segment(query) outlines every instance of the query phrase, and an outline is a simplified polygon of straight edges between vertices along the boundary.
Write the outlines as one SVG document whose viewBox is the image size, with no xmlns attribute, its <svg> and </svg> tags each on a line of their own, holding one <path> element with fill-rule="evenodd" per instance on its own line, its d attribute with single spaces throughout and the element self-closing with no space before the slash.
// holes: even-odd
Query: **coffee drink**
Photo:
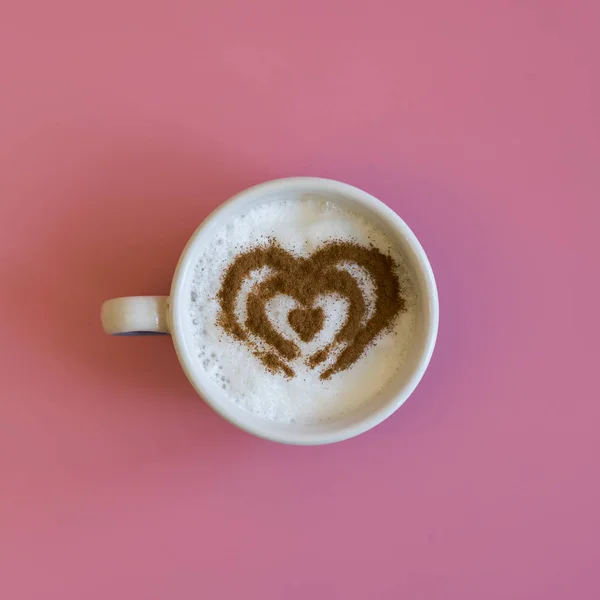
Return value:
<svg viewBox="0 0 600 600">
<path fill-rule="evenodd" d="M 258 205 L 215 232 L 196 264 L 189 299 L 189 327 L 193 333 L 197 366 L 235 403 L 258 416 L 272 421 L 310 424 L 336 419 L 363 406 L 395 376 L 410 347 L 416 312 L 415 287 L 402 254 L 381 229 L 367 219 L 323 198 L 281 199 Z"/>
</svg>

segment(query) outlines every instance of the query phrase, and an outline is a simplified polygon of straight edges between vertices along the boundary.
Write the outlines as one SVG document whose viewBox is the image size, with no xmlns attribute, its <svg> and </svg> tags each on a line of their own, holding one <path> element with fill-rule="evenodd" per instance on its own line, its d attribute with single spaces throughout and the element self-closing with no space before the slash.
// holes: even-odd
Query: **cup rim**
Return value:
<svg viewBox="0 0 600 600">
<path fill-rule="evenodd" d="M 336 180 L 314 177 L 291 177 L 272 180 L 252 186 L 236 194 L 221 204 L 206 217 L 191 236 L 181 254 L 172 280 L 168 319 L 175 350 L 186 376 L 200 397 L 223 418 L 245 431 L 261 438 L 286 444 L 305 445 L 315 445 L 333 443 L 354 437 L 371 429 L 389 417 L 409 398 L 421 380 L 429 364 L 436 343 L 439 324 L 439 300 L 434 274 L 425 251 L 416 236 L 400 216 L 376 197 L 354 186 Z M 250 424 L 237 417 L 236 413 L 228 411 L 221 401 L 217 400 L 205 384 L 207 380 L 198 369 L 184 342 L 184 314 L 183 289 L 188 271 L 195 266 L 195 243 L 201 231 L 212 225 L 227 207 L 249 197 L 259 198 L 275 192 L 282 192 L 308 187 L 315 191 L 340 195 L 363 204 L 380 215 L 411 248 L 415 257 L 415 267 L 420 269 L 424 283 L 423 295 L 428 299 L 430 317 L 426 331 L 423 349 L 411 374 L 390 401 L 361 420 L 333 431 L 299 433 L 282 430 L 276 433 L 263 429 L 257 424 Z"/>
</svg>

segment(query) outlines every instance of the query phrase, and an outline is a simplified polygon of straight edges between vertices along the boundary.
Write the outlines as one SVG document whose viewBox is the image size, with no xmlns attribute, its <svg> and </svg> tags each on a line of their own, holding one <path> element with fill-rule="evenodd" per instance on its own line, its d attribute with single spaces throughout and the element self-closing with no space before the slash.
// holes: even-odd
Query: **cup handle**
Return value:
<svg viewBox="0 0 600 600">
<path fill-rule="evenodd" d="M 101 309 L 101 320 L 104 331 L 108 334 L 118 336 L 151 335 L 169 334 L 169 329 L 167 316 L 169 300 L 169 296 L 133 296 L 110 299 L 104 302 Z"/>
</svg>

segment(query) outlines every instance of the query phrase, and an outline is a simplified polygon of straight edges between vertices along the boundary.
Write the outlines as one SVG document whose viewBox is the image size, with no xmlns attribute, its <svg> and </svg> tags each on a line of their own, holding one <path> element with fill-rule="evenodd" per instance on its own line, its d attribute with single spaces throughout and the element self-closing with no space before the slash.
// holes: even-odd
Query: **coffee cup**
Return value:
<svg viewBox="0 0 600 600">
<path fill-rule="evenodd" d="M 105 332 L 114 336 L 170 334 L 180 363 L 192 386 L 212 409 L 236 426 L 254 435 L 273 441 L 290 444 L 311 445 L 333 443 L 359 435 L 385 420 L 401 406 L 413 392 L 428 366 L 437 338 L 439 311 L 437 288 L 429 261 L 419 241 L 403 220 L 391 209 L 370 194 L 348 184 L 322 178 L 300 177 L 269 181 L 241 192 L 222 204 L 200 224 L 183 250 L 175 271 L 169 296 L 144 296 L 115 298 L 104 302 L 101 311 L 101 320 Z M 414 285 L 416 304 L 414 325 L 407 353 L 390 381 L 364 404 L 335 418 L 313 423 L 279 422 L 257 416 L 238 404 L 199 367 L 195 342 L 190 330 L 188 314 L 190 291 L 198 258 L 216 232 L 255 206 L 284 198 L 296 199 L 305 197 L 321 198 L 364 217 L 381 229 L 403 254 Z"/>
</svg>

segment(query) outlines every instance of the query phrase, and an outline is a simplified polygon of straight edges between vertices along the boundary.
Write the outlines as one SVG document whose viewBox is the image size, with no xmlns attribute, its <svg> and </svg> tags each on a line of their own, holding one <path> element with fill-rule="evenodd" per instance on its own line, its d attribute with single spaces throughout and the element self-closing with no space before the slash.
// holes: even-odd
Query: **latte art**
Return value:
<svg viewBox="0 0 600 600">
<path fill-rule="evenodd" d="M 375 248 L 365 248 L 353 242 L 329 242 L 307 258 L 296 257 L 275 244 L 253 249 L 237 256 L 226 272 L 218 295 L 221 311 L 218 321 L 222 328 L 233 337 L 243 343 L 272 371 L 281 371 L 291 378 L 295 373 L 286 362 L 298 357 L 301 352 L 297 344 L 281 333 L 271 321 L 267 312 L 267 302 L 280 294 L 296 300 L 301 307 L 290 310 L 287 320 L 303 342 L 309 342 L 323 328 L 325 317 L 323 308 L 313 306 L 317 298 L 329 294 L 341 296 L 348 300 L 348 310 L 341 327 L 329 344 L 306 357 L 306 363 L 311 369 L 321 365 L 338 346 L 346 344 L 333 363 L 320 374 L 320 379 L 326 380 L 336 373 L 351 367 L 373 341 L 404 307 L 393 260 Z M 366 304 L 362 291 L 352 275 L 337 267 L 342 263 L 355 264 L 367 271 L 375 286 L 375 297 L 373 315 L 366 319 Z M 270 269 L 269 277 L 256 286 L 247 299 L 247 317 L 245 323 L 240 322 L 235 312 L 235 304 L 244 281 L 251 273 L 265 267 Z"/>
<path fill-rule="evenodd" d="M 301 198 L 277 199 L 251 209 L 214 234 L 203 255 L 199 256 L 189 291 L 189 327 L 197 353 L 197 365 L 235 403 L 261 417 L 282 422 L 317 423 L 355 411 L 385 387 L 401 367 L 409 347 L 415 320 L 416 302 L 414 286 L 403 255 L 384 233 L 370 221 L 323 198 Z"/>
</svg>

